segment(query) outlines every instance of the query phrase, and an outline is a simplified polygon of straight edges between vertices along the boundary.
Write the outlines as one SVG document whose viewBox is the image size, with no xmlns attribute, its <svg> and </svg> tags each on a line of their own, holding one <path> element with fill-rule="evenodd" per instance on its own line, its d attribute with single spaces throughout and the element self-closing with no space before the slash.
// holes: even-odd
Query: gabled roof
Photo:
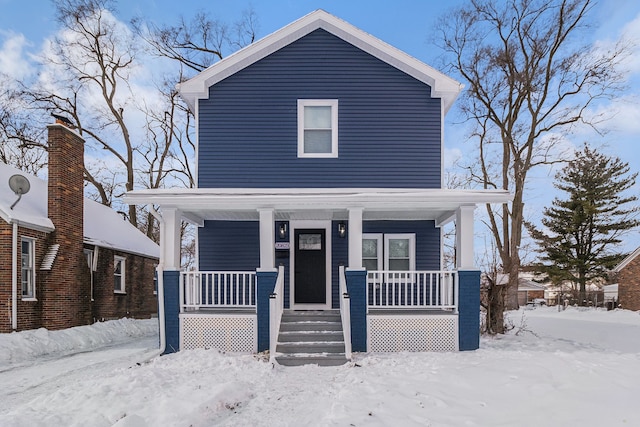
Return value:
<svg viewBox="0 0 640 427">
<path fill-rule="evenodd" d="M 48 232 L 55 230 L 54 225 L 47 215 L 47 182 L 0 162 L 0 218 L 9 223 L 17 222 L 22 227 Z M 84 198 L 84 243 L 155 258 L 159 258 L 159 246 L 109 207 L 86 198 Z M 9 177 L 15 174 L 26 176 L 30 183 L 30 191 L 22 197 L 13 210 L 9 208 L 18 199 L 9 188 L 8 183 Z"/>
<path fill-rule="evenodd" d="M 402 51 L 392 46 L 323 10 L 316 10 L 216 63 L 189 80 L 179 85 L 179 92 L 193 110 L 198 99 L 208 99 L 208 88 L 213 85 L 318 29 L 322 29 L 421 81 L 430 86 L 432 97 L 442 99 L 445 113 L 448 111 L 462 89 L 462 84 Z"/>
<path fill-rule="evenodd" d="M 630 254 L 619 263 L 613 270 L 615 272 L 619 272 L 631 262 L 638 256 L 640 255 L 640 247 L 638 247 L 635 251 Z"/>
</svg>

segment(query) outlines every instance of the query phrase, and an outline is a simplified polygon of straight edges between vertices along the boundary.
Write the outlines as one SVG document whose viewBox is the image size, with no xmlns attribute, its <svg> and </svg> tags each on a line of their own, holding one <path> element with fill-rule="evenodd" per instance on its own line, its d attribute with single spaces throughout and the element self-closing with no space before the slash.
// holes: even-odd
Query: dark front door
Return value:
<svg viewBox="0 0 640 427">
<path fill-rule="evenodd" d="M 294 234 L 295 242 L 295 281 L 294 300 L 296 304 L 326 304 L 326 262 L 325 229 L 296 229 Z"/>
</svg>

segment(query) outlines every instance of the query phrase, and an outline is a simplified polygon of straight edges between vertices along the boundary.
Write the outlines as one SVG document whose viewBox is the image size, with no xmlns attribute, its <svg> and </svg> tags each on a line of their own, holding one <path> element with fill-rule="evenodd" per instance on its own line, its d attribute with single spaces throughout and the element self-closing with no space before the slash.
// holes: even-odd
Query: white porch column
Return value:
<svg viewBox="0 0 640 427">
<path fill-rule="evenodd" d="M 260 269 L 274 269 L 275 251 L 275 232 L 274 211 L 271 209 L 259 210 L 260 249 Z"/>
<path fill-rule="evenodd" d="M 363 215 L 363 208 L 354 208 L 349 210 L 348 237 L 349 249 L 348 266 L 351 269 L 362 269 L 362 245 Z"/>
<path fill-rule="evenodd" d="M 475 205 L 465 205 L 459 207 L 456 211 L 456 267 L 460 270 L 474 270 L 474 215 Z"/>
<path fill-rule="evenodd" d="M 180 248 L 181 250 L 181 211 L 175 208 L 164 208 L 162 211 L 162 216 L 164 220 L 164 224 L 161 223 L 160 233 L 161 245 L 161 263 L 164 262 L 164 269 L 177 271 L 181 269 Z"/>
</svg>

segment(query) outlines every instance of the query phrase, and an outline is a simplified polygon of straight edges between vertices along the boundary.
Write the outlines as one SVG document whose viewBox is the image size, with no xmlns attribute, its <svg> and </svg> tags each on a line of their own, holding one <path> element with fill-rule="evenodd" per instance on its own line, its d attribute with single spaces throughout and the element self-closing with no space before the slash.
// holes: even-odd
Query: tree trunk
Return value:
<svg viewBox="0 0 640 427">
<path fill-rule="evenodd" d="M 487 326 L 487 332 L 491 334 L 502 334 L 505 332 L 504 317 L 504 306 L 506 286 L 493 284 L 488 290 L 488 297 L 487 320 L 486 318 Z"/>
</svg>

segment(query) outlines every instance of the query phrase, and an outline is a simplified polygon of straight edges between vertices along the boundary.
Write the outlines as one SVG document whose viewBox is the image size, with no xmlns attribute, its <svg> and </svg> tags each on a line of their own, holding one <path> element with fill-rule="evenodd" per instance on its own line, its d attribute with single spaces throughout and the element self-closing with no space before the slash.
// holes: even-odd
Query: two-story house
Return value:
<svg viewBox="0 0 640 427">
<path fill-rule="evenodd" d="M 462 88 L 458 82 L 329 13 L 319 9 L 222 60 L 180 86 L 181 95 L 196 113 L 198 141 L 196 153 L 198 188 L 177 190 L 138 190 L 125 195 L 129 203 L 158 205 L 162 227 L 161 244 L 163 340 L 167 351 L 198 347 L 214 347 L 230 351 L 270 351 L 281 364 L 314 363 L 343 363 L 352 351 L 392 351 L 465 350 L 479 348 L 479 271 L 474 267 L 473 228 L 475 204 L 509 202 L 510 195 L 503 191 L 443 189 L 443 120 Z M 182 219 L 198 225 L 198 272 L 180 272 L 179 232 Z M 456 225 L 456 271 L 442 271 L 442 226 L 454 220 Z"/>
</svg>

